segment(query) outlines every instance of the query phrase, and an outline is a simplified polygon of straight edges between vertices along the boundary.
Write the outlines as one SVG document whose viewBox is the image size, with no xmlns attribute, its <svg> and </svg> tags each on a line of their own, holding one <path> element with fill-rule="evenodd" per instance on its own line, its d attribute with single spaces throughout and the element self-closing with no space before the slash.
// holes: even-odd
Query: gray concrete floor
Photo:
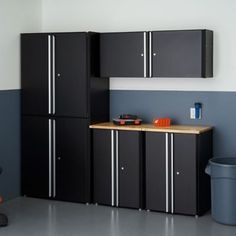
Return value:
<svg viewBox="0 0 236 236">
<path fill-rule="evenodd" d="M 66 202 L 52 201 L 21 197 L 7 202 L 0 206 L 0 212 L 8 214 L 9 222 L 9 227 L 0 228 L 0 236 L 89 236 L 148 236 L 206 236 L 236 236 L 236 227 L 222 225 L 214 222 L 209 214 L 198 218 L 189 216 L 171 215 L 163 213 L 141 211 L 126 209 L 119 209 L 110 207 L 70 203 Z"/>
</svg>

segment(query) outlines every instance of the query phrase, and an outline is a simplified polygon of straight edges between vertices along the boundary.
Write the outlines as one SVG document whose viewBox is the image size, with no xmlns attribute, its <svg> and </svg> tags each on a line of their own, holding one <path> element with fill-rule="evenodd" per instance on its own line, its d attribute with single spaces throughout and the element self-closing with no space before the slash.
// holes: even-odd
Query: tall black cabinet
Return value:
<svg viewBox="0 0 236 236">
<path fill-rule="evenodd" d="M 99 58 L 99 34 L 82 32 L 80 33 L 59 33 L 25 34 L 21 34 L 21 70 L 22 92 L 22 188 L 22 194 L 27 196 L 48 198 L 79 202 L 91 202 L 90 153 L 90 141 L 89 124 L 100 121 L 104 121 L 109 119 L 109 81 L 105 78 L 99 78 L 99 69 L 97 65 Z"/>
</svg>

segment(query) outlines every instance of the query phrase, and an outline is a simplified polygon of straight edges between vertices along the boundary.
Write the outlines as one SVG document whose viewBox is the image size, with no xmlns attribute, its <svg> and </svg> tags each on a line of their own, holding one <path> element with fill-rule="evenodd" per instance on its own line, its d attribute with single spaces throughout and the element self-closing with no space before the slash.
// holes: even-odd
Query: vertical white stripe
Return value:
<svg viewBox="0 0 236 236">
<path fill-rule="evenodd" d="M 52 166 L 52 162 L 51 149 L 52 142 L 51 141 L 51 119 L 49 119 L 49 127 L 48 131 L 49 145 L 49 197 L 53 196 L 52 195 L 52 184 L 51 186 L 52 180 L 52 174 L 51 172 L 52 168 L 51 170 Z"/>
<path fill-rule="evenodd" d="M 152 77 L 152 32 L 149 32 L 149 77 Z"/>
<path fill-rule="evenodd" d="M 114 130 L 112 130 L 111 133 L 111 205 L 114 206 Z"/>
<path fill-rule="evenodd" d="M 166 212 L 169 212 L 169 179 L 168 164 L 169 166 L 168 157 L 169 156 L 168 149 L 168 133 L 165 134 L 166 138 Z"/>
<path fill-rule="evenodd" d="M 119 204 L 119 149 L 118 151 L 119 147 L 119 142 L 118 137 L 119 139 L 119 134 L 117 130 L 116 132 L 116 205 L 118 208 Z"/>
<path fill-rule="evenodd" d="M 56 197 L 56 122 L 57 121 L 53 120 L 53 197 Z"/>
<path fill-rule="evenodd" d="M 147 61 L 146 52 L 146 32 L 144 32 L 144 34 L 143 38 L 144 36 L 143 40 L 144 44 L 143 46 L 144 46 L 143 50 L 144 54 L 143 52 L 144 56 L 144 78 L 148 77 L 147 76 L 146 59 Z"/>
<path fill-rule="evenodd" d="M 175 135 L 171 134 L 171 212 L 173 215 L 174 211 L 174 136 Z"/>
<path fill-rule="evenodd" d="M 48 113 L 51 114 L 51 37 L 52 36 L 48 35 Z"/>
<path fill-rule="evenodd" d="M 56 44 L 55 40 L 55 36 L 52 36 L 53 48 L 53 55 L 52 53 L 53 59 L 53 66 L 52 70 L 53 80 L 53 114 L 55 114 L 55 101 L 56 103 L 55 98 L 55 91 L 56 93 L 55 88 L 55 62 L 56 64 L 55 59 L 55 42 Z"/>
</svg>

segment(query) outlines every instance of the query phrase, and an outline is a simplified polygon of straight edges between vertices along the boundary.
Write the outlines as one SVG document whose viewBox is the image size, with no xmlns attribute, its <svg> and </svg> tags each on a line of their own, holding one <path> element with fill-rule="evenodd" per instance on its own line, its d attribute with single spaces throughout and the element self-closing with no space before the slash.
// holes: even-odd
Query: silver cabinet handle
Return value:
<svg viewBox="0 0 236 236">
<path fill-rule="evenodd" d="M 146 33 L 145 31 L 143 34 L 143 44 L 144 42 L 143 49 L 143 53 L 144 61 L 143 59 L 144 63 L 144 78 L 148 77 L 147 76 L 146 59 L 147 61 L 146 54 L 147 56 L 146 51 L 146 36 L 147 38 Z"/>
<path fill-rule="evenodd" d="M 119 140 L 119 134 L 117 130 L 116 133 L 116 205 L 118 208 L 119 204 L 119 142 L 118 138 Z"/>
<path fill-rule="evenodd" d="M 152 77 L 152 32 L 149 32 L 149 77 Z"/>
<path fill-rule="evenodd" d="M 166 169 L 166 177 L 165 175 L 166 183 L 166 187 L 165 185 L 166 189 L 166 212 L 169 212 L 169 159 L 168 161 L 169 155 L 169 150 L 168 137 L 168 133 L 166 133 L 165 135 L 166 153 L 165 151 L 166 155 L 165 157 L 166 159 L 166 164 L 165 162 L 166 166 L 165 165 Z"/>
<path fill-rule="evenodd" d="M 55 199 L 56 195 L 56 122 L 57 121 L 53 120 L 53 196 Z"/>
<path fill-rule="evenodd" d="M 174 211 L 174 135 L 172 132 L 171 137 L 171 212 L 173 215 Z"/>
<path fill-rule="evenodd" d="M 55 50 L 56 44 L 55 46 L 56 42 L 54 34 L 52 37 L 52 57 L 53 65 L 52 69 L 53 85 L 53 100 L 52 98 L 53 102 L 53 114 L 55 114 L 55 95 L 56 91 L 54 90 L 56 90 L 55 85 L 55 62 L 56 64 L 55 57 Z"/>
<path fill-rule="evenodd" d="M 52 36 L 48 35 L 48 113 L 51 114 L 51 37 Z"/>
<path fill-rule="evenodd" d="M 111 206 L 114 206 L 114 130 L 111 130 Z"/>
<path fill-rule="evenodd" d="M 51 121 L 53 120 L 49 119 L 48 121 L 49 121 L 48 135 L 49 141 L 49 156 L 48 154 L 49 158 L 49 174 L 48 172 L 49 176 L 49 197 L 52 197 L 52 137 L 51 133 L 52 127 Z"/>
</svg>

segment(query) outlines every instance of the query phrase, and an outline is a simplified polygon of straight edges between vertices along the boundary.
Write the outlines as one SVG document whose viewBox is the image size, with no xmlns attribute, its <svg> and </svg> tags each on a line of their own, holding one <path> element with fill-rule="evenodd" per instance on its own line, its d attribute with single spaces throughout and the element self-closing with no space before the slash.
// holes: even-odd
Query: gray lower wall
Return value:
<svg viewBox="0 0 236 236">
<path fill-rule="evenodd" d="M 14 198 L 20 195 L 20 90 L 6 90 L 4 91 L 0 91 L 0 165 L 3 169 L 3 172 L 0 176 L 0 194 L 6 199 Z"/>
<path fill-rule="evenodd" d="M 111 118 L 123 113 L 127 113 L 136 114 L 143 118 L 145 122 L 152 122 L 153 118 L 158 117 L 170 117 L 175 124 L 183 124 L 206 125 L 214 126 L 214 156 L 236 156 L 236 146 L 235 142 L 236 138 L 236 110 L 235 106 L 236 98 L 236 92 L 209 92 L 175 91 L 142 91 L 112 90 L 110 93 L 110 102 Z M 203 105 L 202 116 L 202 120 L 190 120 L 190 107 L 193 107 L 194 102 L 201 102 Z"/>
<path fill-rule="evenodd" d="M 110 93 L 111 118 L 123 113 L 129 113 L 136 114 L 143 118 L 145 122 L 151 122 L 156 117 L 171 117 L 174 123 L 179 124 L 209 125 L 214 126 L 214 156 L 236 156 L 236 147 L 235 143 L 236 133 L 236 111 L 235 106 L 236 96 L 236 92 L 211 92 L 157 91 L 128 91 L 112 90 Z M 6 199 L 14 198 L 20 195 L 20 90 L 11 90 L 7 91 L 0 91 L 0 165 L 4 169 L 0 179 L 0 193 Z M 189 117 L 189 109 L 193 106 L 194 102 L 201 102 L 203 105 L 203 116 L 201 120 L 191 120 Z"/>
</svg>

